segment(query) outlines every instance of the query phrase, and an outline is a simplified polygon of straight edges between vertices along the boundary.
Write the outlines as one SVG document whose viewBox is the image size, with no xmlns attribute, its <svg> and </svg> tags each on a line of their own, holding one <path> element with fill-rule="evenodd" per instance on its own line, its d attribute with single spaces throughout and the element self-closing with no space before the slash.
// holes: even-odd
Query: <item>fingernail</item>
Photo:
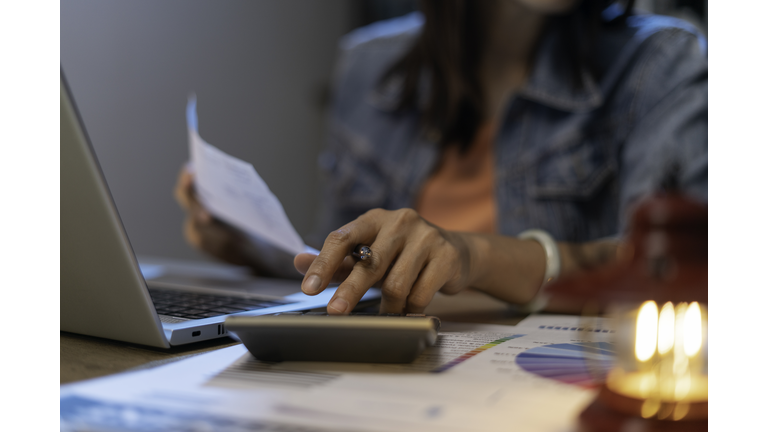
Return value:
<svg viewBox="0 0 768 432">
<path fill-rule="evenodd" d="M 313 294 L 317 293 L 320 289 L 321 279 L 316 275 L 311 275 L 305 282 L 302 288 L 306 294 Z"/>
<path fill-rule="evenodd" d="M 347 301 L 341 298 L 337 298 L 327 305 L 329 310 L 333 310 L 339 313 L 345 313 L 349 305 Z"/>
</svg>

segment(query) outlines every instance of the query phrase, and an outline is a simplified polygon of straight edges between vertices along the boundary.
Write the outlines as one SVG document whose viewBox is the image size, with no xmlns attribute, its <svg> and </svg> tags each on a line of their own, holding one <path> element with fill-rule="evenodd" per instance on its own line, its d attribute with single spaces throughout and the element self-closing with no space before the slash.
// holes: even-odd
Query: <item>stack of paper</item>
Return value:
<svg viewBox="0 0 768 432">
<path fill-rule="evenodd" d="M 255 360 L 241 344 L 158 368 L 63 386 L 61 390 L 61 430 L 95 429 L 120 430 L 176 430 L 385 431 L 552 431 L 575 430 L 577 415 L 594 396 L 593 376 L 608 368 L 613 358 L 610 322 L 601 319 L 587 325 L 577 317 L 542 317 L 525 321 L 518 326 L 476 326 L 473 331 L 441 332 L 438 344 L 428 350 L 413 364 L 403 365 L 292 362 L 268 363 Z"/>
</svg>

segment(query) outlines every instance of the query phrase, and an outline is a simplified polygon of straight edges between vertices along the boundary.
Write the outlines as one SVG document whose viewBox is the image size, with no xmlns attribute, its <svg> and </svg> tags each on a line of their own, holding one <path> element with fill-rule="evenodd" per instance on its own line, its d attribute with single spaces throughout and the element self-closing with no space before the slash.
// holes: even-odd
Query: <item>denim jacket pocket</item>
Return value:
<svg viewBox="0 0 768 432">
<path fill-rule="evenodd" d="M 586 200 L 593 196 L 615 173 L 617 169 L 615 160 L 611 155 L 607 146 L 599 139 L 579 137 L 567 144 L 558 146 L 554 149 L 540 154 L 529 170 L 528 193 L 535 199 L 549 199 Z"/>
<path fill-rule="evenodd" d="M 327 153 L 322 156 L 324 160 L 323 164 L 329 175 L 329 185 L 334 198 L 341 209 L 348 210 L 366 211 L 371 208 L 382 207 L 385 201 L 387 192 L 385 180 L 376 167 L 358 160 L 349 154 Z"/>
</svg>

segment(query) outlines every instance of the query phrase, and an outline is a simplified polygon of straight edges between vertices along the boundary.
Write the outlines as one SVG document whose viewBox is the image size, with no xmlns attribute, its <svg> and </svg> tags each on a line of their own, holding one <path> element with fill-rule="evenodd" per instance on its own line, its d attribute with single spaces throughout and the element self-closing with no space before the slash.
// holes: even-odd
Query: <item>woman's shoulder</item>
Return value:
<svg viewBox="0 0 768 432">
<path fill-rule="evenodd" d="M 707 53 L 707 42 L 706 38 L 698 28 L 689 22 L 675 17 L 642 13 L 638 13 L 627 18 L 626 27 L 632 34 L 635 39 L 644 40 L 663 35 L 676 39 L 686 39 L 695 40 L 698 46 L 699 54 L 706 57 Z"/>
<path fill-rule="evenodd" d="M 626 38 L 631 39 L 635 42 L 644 41 L 660 34 L 674 34 L 681 38 L 688 38 L 692 37 L 698 41 L 702 54 L 706 56 L 707 42 L 701 30 L 691 23 L 682 19 L 670 16 L 652 14 L 639 10 L 633 10 L 632 14 L 623 19 L 623 9 L 617 2 L 603 11 L 602 18 L 606 28 L 616 30 Z"/>
<path fill-rule="evenodd" d="M 707 82 L 707 39 L 694 25 L 674 17 L 640 13 L 627 17 L 626 21 L 613 23 L 608 22 L 598 47 L 596 59 L 596 68 L 598 85 L 606 104 L 612 102 L 637 114 L 650 108 L 669 95 L 676 89 L 684 88 L 694 82 Z M 706 88 L 705 84 L 697 87 L 696 92 Z"/>
<path fill-rule="evenodd" d="M 412 45 L 420 32 L 423 24 L 423 18 L 420 12 L 414 12 L 404 16 L 377 22 L 357 29 L 344 36 L 339 42 L 339 56 L 336 67 L 335 87 L 337 92 L 342 92 L 356 94 L 366 94 L 376 87 L 380 78 L 395 62 L 399 60 Z"/>
<path fill-rule="evenodd" d="M 340 42 L 340 48 L 345 51 L 390 50 L 399 48 L 403 45 L 409 44 L 420 31 L 424 20 L 422 14 L 418 12 L 414 12 L 403 16 L 376 22 L 354 30 L 343 37 Z"/>
<path fill-rule="evenodd" d="M 628 66 L 634 69 L 642 69 L 645 76 L 654 69 L 667 75 L 671 70 L 659 71 L 659 66 L 674 64 L 682 73 L 687 69 L 707 69 L 707 41 L 702 32 L 689 22 L 674 17 L 641 13 L 633 14 L 617 25 L 610 25 L 610 7 L 604 15 L 609 20 L 604 37 L 598 51 L 598 61 L 606 74 L 610 75 L 611 70 L 623 69 Z"/>
</svg>

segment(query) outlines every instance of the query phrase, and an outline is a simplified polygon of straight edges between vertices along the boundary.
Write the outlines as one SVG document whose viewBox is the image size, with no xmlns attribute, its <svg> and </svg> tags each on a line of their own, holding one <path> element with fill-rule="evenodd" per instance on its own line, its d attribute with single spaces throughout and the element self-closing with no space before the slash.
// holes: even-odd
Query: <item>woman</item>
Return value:
<svg viewBox="0 0 768 432">
<path fill-rule="evenodd" d="M 370 286 L 382 287 L 382 313 L 422 312 L 437 291 L 452 294 L 470 286 L 505 301 L 541 308 L 536 294 L 547 280 L 613 259 L 633 203 L 655 190 L 673 165 L 683 191 L 707 199 L 707 64 L 704 39 L 691 27 L 671 18 L 625 13 L 623 7 L 598 0 L 501 0 L 477 2 L 429 0 L 422 3 L 423 13 L 375 24 L 351 33 L 342 42 L 342 54 L 337 73 L 328 149 L 320 160 L 329 177 L 321 226 L 329 234 L 319 255 L 299 254 L 293 264 L 305 276 L 301 287 L 306 294 L 318 294 L 332 281 L 342 282 L 328 305 L 329 314 L 348 314 Z M 194 213 L 187 225 L 187 237 L 196 245 L 232 262 L 262 267 L 264 251 L 210 218 L 193 199 L 190 176 L 183 174 L 177 193 L 183 205 Z M 357 244 L 371 245 L 372 259 L 356 262 L 349 254 Z M 575 311 L 579 304 L 548 304 L 550 310 Z"/>
</svg>

